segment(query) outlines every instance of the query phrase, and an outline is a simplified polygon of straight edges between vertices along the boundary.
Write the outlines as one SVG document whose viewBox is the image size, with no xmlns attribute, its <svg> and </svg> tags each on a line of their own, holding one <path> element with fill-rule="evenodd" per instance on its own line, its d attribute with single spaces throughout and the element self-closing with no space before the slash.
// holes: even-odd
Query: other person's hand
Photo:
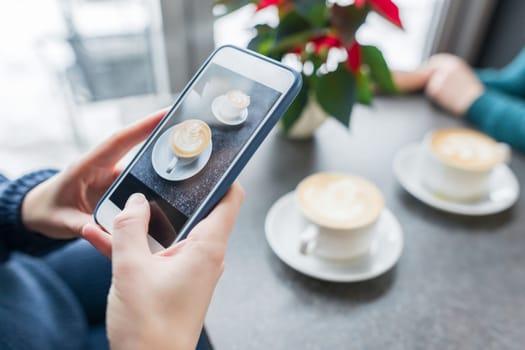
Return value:
<svg viewBox="0 0 525 350">
<path fill-rule="evenodd" d="M 392 77 L 395 84 L 399 91 L 407 93 L 419 91 L 424 89 L 427 96 L 444 109 L 458 116 L 463 115 L 477 98 L 483 93 L 484 87 L 468 64 L 458 57 L 450 54 L 438 54 L 433 56 L 418 69 L 410 72 L 396 71 L 392 71 Z"/>
<path fill-rule="evenodd" d="M 483 93 L 484 87 L 468 64 L 458 57 L 448 54 L 438 54 L 430 58 L 423 68 L 428 71 L 430 76 L 425 89 L 427 96 L 443 108 L 448 111 L 458 116 L 463 115 L 477 98 Z"/>
<path fill-rule="evenodd" d="M 53 238 L 63 239 L 81 236 L 82 227 L 89 222 L 93 222 L 92 214 L 97 202 L 122 171 L 117 165 L 120 160 L 129 150 L 142 141 L 149 135 L 165 114 L 167 110 L 161 110 L 119 132 L 89 153 L 73 165 L 32 189 L 26 196 L 22 204 L 22 221 L 26 228 Z"/>
<path fill-rule="evenodd" d="M 186 239 L 160 253 L 152 254 L 148 248 L 147 231 L 150 212 L 149 203 L 142 194 L 134 194 L 129 198 L 123 211 L 114 219 L 114 233 L 110 236 L 94 224 L 85 225 L 83 236 L 101 251 L 112 256 L 113 279 L 108 299 L 107 322 L 108 335 L 112 349 L 195 349 L 196 345 L 213 292 L 224 267 L 224 257 L 228 238 L 238 213 L 244 194 L 242 187 L 235 182 L 227 194 L 211 213 L 194 228 Z"/>
<path fill-rule="evenodd" d="M 413 71 L 399 71 L 395 70 L 391 71 L 391 73 L 394 84 L 399 92 L 404 93 L 409 93 L 418 92 L 424 89 L 430 78 L 431 72 L 423 67 L 421 67 Z"/>
</svg>

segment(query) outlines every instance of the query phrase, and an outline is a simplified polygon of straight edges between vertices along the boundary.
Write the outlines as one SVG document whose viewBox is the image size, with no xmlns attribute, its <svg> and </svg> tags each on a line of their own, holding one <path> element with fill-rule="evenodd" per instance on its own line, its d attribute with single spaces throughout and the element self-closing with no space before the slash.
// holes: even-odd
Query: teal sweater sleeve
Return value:
<svg viewBox="0 0 525 350">
<path fill-rule="evenodd" d="M 487 89 L 484 94 L 477 99 L 470 107 L 467 112 L 466 116 L 469 121 L 476 125 L 484 132 L 492 136 L 499 141 L 507 143 L 519 150 L 525 152 L 525 100 L 491 89 Z"/>
<path fill-rule="evenodd" d="M 466 113 L 467 120 L 478 126 L 481 130 L 500 141 L 505 142 L 517 149 L 525 152 L 525 49 L 523 49 L 517 57 L 508 65 L 501 70 L 489 69 L 478 70 L 476 73 L 486 88 L 485 92 L 470 106 Z"/>
<path fill-rule="evenodd" d="M 523 98 L 525 98 L 525 49 L 523 49 L 510 64 L 501 69 L 480 69 L 476 71 L 478 77 L 487 88 L 493 89 L 511 95 Z"/>
</svg>

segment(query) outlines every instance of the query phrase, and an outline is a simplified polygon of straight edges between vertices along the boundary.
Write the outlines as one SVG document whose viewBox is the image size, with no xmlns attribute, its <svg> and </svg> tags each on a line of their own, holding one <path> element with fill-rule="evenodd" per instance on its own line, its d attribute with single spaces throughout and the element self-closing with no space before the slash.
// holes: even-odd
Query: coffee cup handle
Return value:
<svg viewBox="0 0 525 350">
<path fill-rule="evenodd" d="M 169 175 L 172 172 L 176 165 L 178 161 L 178 157 L 177 156 L 173 156 L 172 160 L 170 162 L 167 167 L 166 171 Z"/>
<path fill-rule="evenodd" d="M 498 150 L 500 157 L 501 161 L 504 163 L 509 163 L 511 158 L 511 149 L 509 145 L 505 143 L 498 143 Z"/>
<path fill-rule="evenodd" d="M 299 252 L 304 255 L 311 254 L 314 250 L 316 245 L 318 234 L 318 228 L 314 225 L 310 225 L 301 233 L 300 238 Z"/>
</svg>

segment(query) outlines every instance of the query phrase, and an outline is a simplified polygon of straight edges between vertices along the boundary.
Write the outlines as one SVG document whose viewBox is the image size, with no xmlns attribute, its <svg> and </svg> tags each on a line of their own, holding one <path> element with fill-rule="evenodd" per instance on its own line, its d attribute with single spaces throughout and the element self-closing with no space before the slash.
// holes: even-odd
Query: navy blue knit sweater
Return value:
<svg viewBox="0 0 525 350">
<path fill-rule="evenodd" d="M 30 349 L 84 349 L 87 330 L 87 326 L 80 306 L 68 287 L 64 283 L 49 267 L 36 257 L 64 245 L 65 241 L 53 240 L 25 229 L 21 221 L 20 214 L 21 204 L 26 193 L 35 186 L 53 175 L 55 171 L 45 170 L 32 173 L 12 181 L 0 175 L 0 349 L 15 349 L 19 350 Z"/>
</svg>

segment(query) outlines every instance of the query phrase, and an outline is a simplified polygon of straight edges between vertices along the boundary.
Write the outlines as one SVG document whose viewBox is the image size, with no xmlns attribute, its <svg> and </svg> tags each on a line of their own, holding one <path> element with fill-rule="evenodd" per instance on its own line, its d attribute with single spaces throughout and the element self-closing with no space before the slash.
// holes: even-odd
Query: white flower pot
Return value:
<svg viewBox="0 0 525 350">
<path fill-rule="evenodd" d="M 289 132 L 285 135 L 291 139 L 305 139 L 312 138 L 316 130 L 326 121 L 329 116 L 321 107 L 313 96 L 310 96 L 307 103 L 298 120 L 294 123 L 289 131 Z"/>
</svg>

